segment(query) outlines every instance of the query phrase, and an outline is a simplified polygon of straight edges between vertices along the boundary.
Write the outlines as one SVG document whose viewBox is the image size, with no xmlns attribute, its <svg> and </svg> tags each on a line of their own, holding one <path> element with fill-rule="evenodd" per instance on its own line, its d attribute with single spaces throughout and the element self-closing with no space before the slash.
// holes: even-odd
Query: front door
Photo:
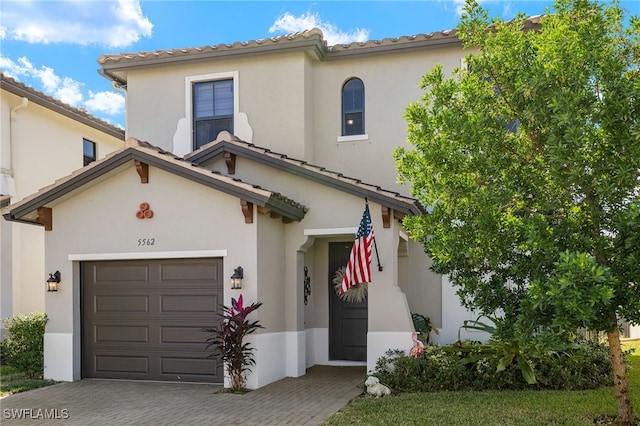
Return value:
<svg viewBox="0 0 640 426">
<path fill-rule="evenodd" d="M 342 267 L 346 267 L 353 243 L 348 241 L 338 243 L 329 243 L 329 271 L 328 275 L 329 299 L 329 360 L 336 360 L 366 361 L 367 350 L 368 310 L 367 300 L 351 303 L 343 301 L 337 294 L 333 281 L 337 271 Z"/>
</svg>

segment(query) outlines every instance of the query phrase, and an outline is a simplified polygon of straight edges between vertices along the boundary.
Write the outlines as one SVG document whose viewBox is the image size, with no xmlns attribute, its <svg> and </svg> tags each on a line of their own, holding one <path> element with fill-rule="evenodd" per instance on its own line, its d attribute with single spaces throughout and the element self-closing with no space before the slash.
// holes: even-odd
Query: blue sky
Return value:
<svg viewBox="0 0 640 426">
<path fill-rule="evenodd" d="M 220 44 L 268 38 L 316 27 L 321 28 L 329 45 L 426 33 L 456 28 L 464 0 L 382 1 L 244 1 L 72 0 L 68 1 L 22 0 L 1 0 L 0 5 L 0 68 L 6 74 L 36 89 L 78 108 L 84 108 L 93 115 L 118 126 L 124 126 L 124 97 L 111 89 L 110 81 L 98 75 L 97 59 L 101 54 L 147 51 Z M 554 2 L 543 0 L 484 0 L 480 3 L 490 11 L 491 16 L 509 20 L 519 12 L 529 15 L 543 14 Z M 640 0 L 621 2 L 633 14 L 640 14 Z"/>
</svg>

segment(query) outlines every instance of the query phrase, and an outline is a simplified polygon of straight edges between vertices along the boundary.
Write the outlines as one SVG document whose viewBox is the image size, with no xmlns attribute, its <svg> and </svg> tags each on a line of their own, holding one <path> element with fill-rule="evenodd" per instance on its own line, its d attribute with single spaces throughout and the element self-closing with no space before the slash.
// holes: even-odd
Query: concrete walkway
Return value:
<svg viewBox="0 0 640 426">
<path fill-rule="evenodd" d="M 90 379 L 64 383 L 13 395 L 0 399 L 0 422 L 2 426 L 15 425 L 63 425 L 67 426 L 114 425 L 318 425 L 363 392 L 365 367 L 334 367 L 316 366 L 309 369 L 306 375 L 299 378 L 286 378 L 257 390 L 241 395 L 220 393 L 221 386 L 205 384 L 123 381 Z"/>
</svg>

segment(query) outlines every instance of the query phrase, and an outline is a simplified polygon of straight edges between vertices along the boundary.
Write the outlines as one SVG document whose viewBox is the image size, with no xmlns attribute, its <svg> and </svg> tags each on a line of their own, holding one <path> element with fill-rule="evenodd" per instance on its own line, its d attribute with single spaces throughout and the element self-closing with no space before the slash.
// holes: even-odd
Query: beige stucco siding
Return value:
<svg viewBox="0 0 640 426">
<path fill-rule="evenodd" d="M 176 134 L 184 124 L 190 129 L 192 124 L 184 122 L 190 115 L 186 108 L 192 108 L 186 104 L 185 78 L 238 72 L 238 112 L 247 116 L 249 127 L 254 130 L 254 143 L 266 145 L 294 156 L 304 156 L 305 118 L 305 74 L 305 55 L 302 51 L 280 55 L 262 55 L 252 59 L 241 59 L 185 65 L 172 66 L 161 69 L 147 69 L 128 72 L 129 129 L 127 135 L 149 141 L 169 151 L 174 151 L 174 137 L 191 138 L 191 132 Z"/>
<path fill-rule="evenodd" d="M 364 200 L 315 182 L 297 178 L 286 172 L 276 170 L 244 158 L 238 157 L 236 163 L 236 172 L 246 181 L 257 182 L 273 190 L 284 193 L 303 204 L 311 207 L 301 224 L 291 224 L 286 229 L 289 234 L 299 236 L 304 234 L 304 229 L 311 229 L 357 227 L 364 205 Z M 409 241 L 406 255 L 398 256 L 399 235 L 402 229 L 387 231 L 382 227 L 380 209 L 376 208 L 376 216 L 372 206 L 372 217 L 377 235 L 386 232 L 396 233 L 395 237 L 385 245 L 378 244 L 380 254 L 390 255 L 386 263 L 397 263 L 398 279 L 397 285 L 406 293 L 410 310 L 430 317 L 438 327 L 441 322 L 441 299 L 442 293 L 440 276 L 429 270 L 431 262 L 419 243 Z M 312 301 L 304 308 L 306 328 L 324 327 L 328 325 L 327 273 L 328 250 L 327 245 L 329 241 L 353 241 L 354 234 L 331 239 L 318 238 L 305 255 L 305 263 L 309 268 L 312 275 Z M 221 159 L 206 165 L 210 168 L 224 173 L 227 167 Z M 295 309 L 295 303 L 287 304 L 287 309 Z"/>
<path fill-rule="evenodd" d="M 0 125 L 1 147 L 0 151 L 1 185 L 0 193 L 11 196 L 11 203 L 16 202 L 83 166 L 83 137 L 96 143 L 97 158 L 101 158 L 124 145 L 122 140 L 30 101 L 11 116 L 11 110 L 17 106 L 23 104 L 23 98 L 2 89 L 0 99 Z M 2 273 L 0 277 L 3 297 L 0 312 L 0 317 L 8 317 L 17 314 L 44 310 L 44 284 L 48 275 L 44 265 L 44 232 L 42 228 L 13 222 L 7 222 L 2 218 L 2 249 L 0 256 Z"/>
<path fill-rule="evenodd" d="M 281 219 L 271 218 L 269 214 L 257 214 L 255 218 L 257 225 L 257 245 L 245 245 L 245 251 L 257 251 L 251 255 L 257 260 L 255 270 L 245 272 L 256 275 L 257 288 L 256 289 L 257 299 L 265 304 L 256 313 L 257 317 L 266 328 L 263 332 L 274 333 L 285 331 L 285 319 L 283 313 L 285 312 L 288 287 L 286 281 L 285 266 L 284 227 L 289 226 L 282 223 Z"/>
<path fill-rule="evenodd" d="M 254 224 L 245 224 L 238 198 L 215 191 L 156 168 L 150 167 L 148 184 L 141 184 L 132 162 L 128 168 L 91 187 L 53 207 L 53 230 L 47 232 L 46 245 L 47 250 L 46 267 L 51 270 L 61 270 L 63 281 L 59 292 L 47 295 L 47 311 L 51 318 L 46 330 L 51 333 L 69 333 L 79 325 L 79 318 L 72 318 L 72 312 L 77 312 L 79 300 L 73 300 L 73 296 L 78 294 L 80 282 L 78 275 L 73 275 L 73 262 L 69 260 L 69 255 L 112 254 L 117 259 L 120 254 L 131 256 L 140 255 L 153 256 L 156 251 L 160 259 L 168 253 L 219 250 L 226 251 L 227 255 L 224 259 L 224 277 L 230 277 L 235 266 L 256 264 L 255 254 L 245 248 L 255 240 Z M 153 219 L 137 219 L 136 214 L 141 202 L 148 202 L 154 214 Z M 245 280 L 246 289 L 255 288 L 256 275 L 252 273 Z M 153 240 L 153 245 L 138 245 L 141 239 Z M 255 294 L 244 294 L 248 301 L 255 300 Z"/>
<path fill-rule="evenodd" d="M 409 103 L 418 100 L 422 93 L 418 87 L 422 77 L 438 63 L 442 63 L 445 74 L 451 73 L 455 67 L 459 67 L 462 55 L 460 48 L 442 48 L 429 51 L 383 55 L 366 58 L 357 58 L 316 63 L 314 77 L 314 108 L 315 164 L 331 165 L 331 169 L 392 190 L 397 190 L 409 196 L 409 187 L 397 185 L 397 173 L 392 155 L 396 147 L 406 145 L 407 124 L 403 115 Z M 368 139 L 351 142 L 338 142 L 341 132 L 341 90 L 344 83 L 351 77 L 361 78 L 365 88 L 365 129 Z"/>
</svg>

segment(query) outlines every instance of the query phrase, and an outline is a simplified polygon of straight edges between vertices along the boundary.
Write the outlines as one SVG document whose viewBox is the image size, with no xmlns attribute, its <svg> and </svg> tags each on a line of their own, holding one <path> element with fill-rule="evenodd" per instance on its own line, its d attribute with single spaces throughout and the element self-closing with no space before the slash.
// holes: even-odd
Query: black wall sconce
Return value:
<svg viewBox="0 0 640 426">
<path fill-rule="evenodd" d="M 50 273 L 46 283 L 47 283 L 47 291 L 50 292 L 54 292 L 58 291 L 58 284 L 60 283 L 61 279 L 61 275 L 59 271 L 54 272 L 56 273 Z"/>
<path fill-rule="evenodd" d="M 233 274 L 230 278 L 231 282 L 231 288 L 234 289 L 242 289 L 243 269 L 240 265 L 238 267 L 234 269 L 234 273 Z"/>
</svg>

